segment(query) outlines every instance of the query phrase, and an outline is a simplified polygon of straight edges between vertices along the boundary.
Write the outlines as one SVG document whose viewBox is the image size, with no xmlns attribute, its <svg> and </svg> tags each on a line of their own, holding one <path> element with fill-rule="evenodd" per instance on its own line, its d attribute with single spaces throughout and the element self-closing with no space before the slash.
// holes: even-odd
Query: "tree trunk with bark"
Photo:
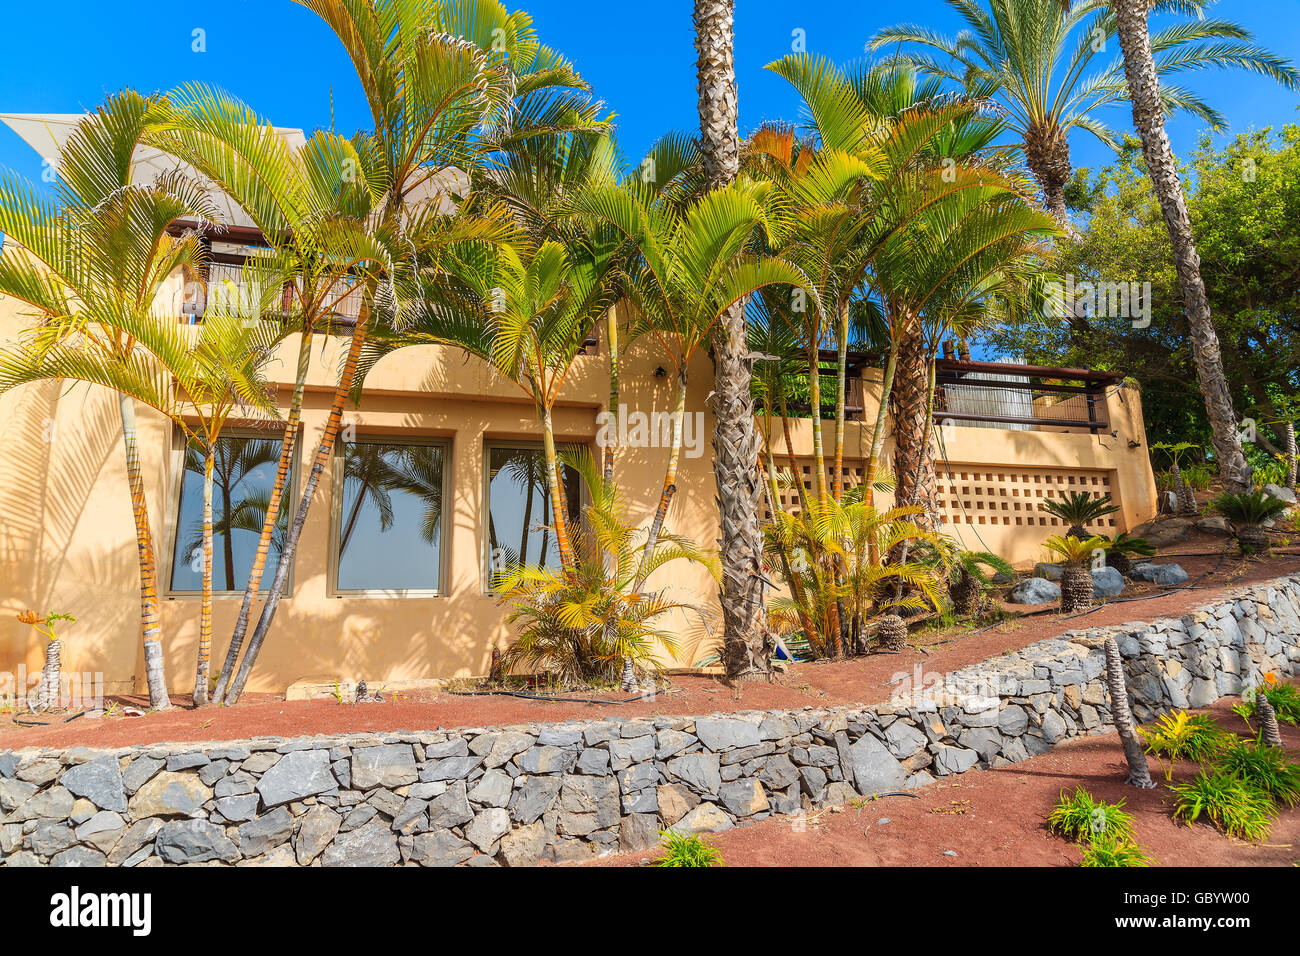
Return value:
<svg viewBox="0 0 1300 956">
<path fill-rule="evenodd" d="M 156 710 L 167 710 L 171 705 L 167 689 L 160 640 L 160 626 L 155 552 L 148 515 L 143 479 L 139 457 L 134 406 L 133 400 L 125 395 L 119 395 L 119 404 L 122 423 L 126 468 L 137 537 L 137 546 L 140 574 L 141 612 L 141 636 L 145 658 L 146 678 L 151 707 Z"/>
<path fill-rule="evenodd" d="M 208 702 L 208 677 L 212 635 L 213 547 L 213 475 L 215 460 L 215 447 L 210 443 L 204 450 L 204 471 L 202 517 L 202 579 L 199 634 L 193 702 L 196 707 L 206 706 Z"/>
<path fill-rule="evenodd" d="M 56 709 L 61 706 L 61 642 L 56 639 L 47 642 L 46 659 L 38 686 L 36 706 L 34 709 L 39 712 Z"/>
<path fill-rule="evenodd" d="M 613 482 L 615 458 L 620 439 L 621 414 L 620 365 L 617 311 L 611 307 L 607 317 L 607 345 L 609 353 L 609 410 L 610 420 L 606 435 L 606 443 L 602 451 L 602 470 L 606 482 Z"/>
<path fill-rule="evenodd" d="M 1256 714 L 1261 730 L 1261 738 L 1264 744 L 1271 747 L 1279 747 L 1283 746 L 1275 710 L 1264 693 L 1260 689 L 1257 693 L 1256 702 Z"/>
<path fill-rule="evenodd" d="M 1296 490 L 1297 476 L 1297 447 L 1294 423 L 1289 421 L 1283 424 L 1285 447 L 1285 453 L 1287 464 L 1287 471 L 1286 486 L 1293 494 Z"/>
<path fill-rule="evenodd" d="M 1251 484 L 1251 471 L 1243 453 L 1234 408 L 1211 315 L 1180 176 L 1164 125 L 1164 117 L 1147 20 L 1149 9 L 1147 0 L 1112 0 L 1111 6 L 1116 22 L 1135 124 L 1156 195 L 1160 203 L 1173 248 L 1175 266 L 1187 316 L 1191 346 L 1200 388 L 1206 405 L 1220 475 L 1228 492 L 1248 492 Z"/>
<path fill-rule="evenodd" d="M 714 439 L 714 465 L 721 524 L 720 554 L 722 569 L 723 660 L 729 681 L 768 680 L 772 668 L 763 595 L 762 558 L 763 539 L 757 511 L 761 482 L 757 465 L 760 446 L 753 410 L 743 301 L 732 306 L 721 318 L 714 340 L 716 429 Z M 694 0 L 700 141 L 708 187 L 717 188 L 733 181 L 739 169 L 738 113 L 733 34 L 734 3 L 730 0 Z"/>
<path fill-rule="evenodd" d="M 1047 127 L 1035 124 L 1028 127 L 1023 141 L 1026 163 L 1043 191 L 1045 207 L 1070 240 L 1076 240 L 1079 236 L 1070 219 L 1063 192 L 1071 174 L 1071 165 L 1067 133 L 1057 126 Z"/>
<path fill-rule="evenodd" d="M 905 335 L 899 345 L 898 366 L 891 393 L 896 443 L 895 455 L 896 501 L 899 505 L 919 505 L 924 511 L 908 519 L 921 526 L 932 529 L 937 526 L 938 496 L 935 469 L 935 452 L 931 438 L 931 417 L 929 379 L 929 353 L 922 333 L 918 330 Z"/>
<path fill-rule="evenodd" d="M 1112 718 L 1121 739 L 1129 771 L 1127 783 L 1141 789 L 1153 789 L 1156 785 L 1151 779 L 1145 751 L 1137 734 L 1131 711 L 1120 652 L 1114 639 L 1107 639 L 1104 646 L 1106 661 L 1106 682 L 1111 702 Z"/>
</svg>

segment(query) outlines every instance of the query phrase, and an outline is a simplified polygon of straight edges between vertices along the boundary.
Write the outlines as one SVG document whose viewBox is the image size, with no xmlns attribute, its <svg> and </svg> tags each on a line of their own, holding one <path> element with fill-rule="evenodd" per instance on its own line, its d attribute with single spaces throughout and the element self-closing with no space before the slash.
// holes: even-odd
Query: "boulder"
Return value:
<svg viewBox="0 0 1300 956">
<path fill-rule="evenodd" d="M 296 751 L 286 754 L 260 778 L 255 787 L 267 808 L 287 803 L 300 801 L 305 797 L 336 789 L 339 784 L 331 770 L 328 750 L 313 749 Z"/>
<path fill-rule="evenodd" d="M 1063 572 L 1063 568 L 1060 564 L 1044 562 L 1039 562 L 1035 564 L 1034 577 L 1042 578 L 1051 581 L 1060 582 Z"/>
<path fill-rule="evenodd" d="M 1187 539 L 1191 528 L 1195 526 L 1194 519 L 1175 517 L 1170 518 L 1156 519 L 1140 525 L 1131 532 L 1135 536 L 1145 538 L 1150 544 L 1158 548 L 1164 547 Z"/>
<path fill-rule="evenodd" d="M 1098 601 L 1119 596 L 1124 591 L 1125 583 L 1123 575 L 1115 568 L 1107 566 L 1102 568 L 1090 570 L 1093 578 L 1093 600 Z"/>
<path fill-rule="evenodd" d="M 123 779 L 116 756 L 110 754 L 72 767 L 65 772 L 60 780 L 60 784 L 76 796 L 87 798 L 102 810 L 125 812 L 127 808 Z"/>
<path fill-rule="evenodd" d="M 162 771 L 154 776 L 135 793 L 130 802 L 130 818 L 136 820 L 146 817 L 188 817 L 213 796 L 212 790 L 203 784 L 194 773 Z"/>
<path fill-rule="evenodd" d="M 1012 603 L 1034 605 L 1050 603 L 1060 599 L 1061 593 L 1059 584 L 1040 577 L 1033 577 L 1022 581 L 1012 588 L 1007 599 Z"/>
<path fill-rule="evenodd" d="M 384 823 L 372 822 L 356 830 L 340 834 L 325 851 L 322 858 L 322 864 L 327 867 L 383 867 L 396 865 L 401 860 L 396 835 Z"/>
<path fill-rule="evenodd" d="M 705 802 L 700 804 L 687 813 L 681 820 L 671 827 L 673 831 L 686 835 L 718 832 L 733 828 L 734 824 L 730 817 L 717 805 Z"/>
<path fill-rule="evenodd" d="M 1201 518 L 1196 521 L 1196 527 L 1203 532 L 1207 533 L 1227 536 L 1231 534 L 1231 524 L 1226 518 L 1220 515 L 1212 515 Z"/>
<path fill-rule="evenodd" d="M 1177 563 L 1156 564 L 1146 562 L 1132 566 L 1129 576 L 1135 580 L 1153 583 L 1159 586 L 1172 586 L 1186 582 L 1189 578 L 1188 573 Z"/>
<path fill-rule="evenodd" d="M 860 793 L 867 796 L 875 793 L 898 789 L 909 774 L 901 764 L 877 738 L 869 734 L 865 734 L 849 748 L 856 787 Z"/>
<path fill-rule="evenodd" d="M 1297 504 L 1297 497 L 1296 493 L 1282 486 L 1272 483 L 1264 484 L 1262 491 L 1274 498 L 1281 500 L 1293 506 Z"/>
<path fill-rule="evenodd" d="M 155 843 L 156 854 L 165 862 L 175 864 L 198 863 L 216 860 L 231 862 L 239 858 L 239 851 L 227 837 L 222 827 L 201 819 L 171 821 L 162 825 L 158 831 Z"/>
</svg>

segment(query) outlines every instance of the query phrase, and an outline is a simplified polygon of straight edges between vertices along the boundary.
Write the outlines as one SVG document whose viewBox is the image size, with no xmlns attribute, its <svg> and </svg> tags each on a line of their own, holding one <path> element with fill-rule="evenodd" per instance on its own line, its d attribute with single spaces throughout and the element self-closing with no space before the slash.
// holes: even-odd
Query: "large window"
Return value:
<svg viewBox="0 0 1300 956">
<path fill-rule="evenodd" d="M 247 583 L 275 479 L 281 448 L 281 438 L 255 433 L 235 433 L 219 438 L 214 449 L 213 514 L 213 591 L 242 592 Z M 202 590 L 202 531 L 204 463 L 202 449 L 189 444 L 185 449 L 171 576 L 171 590 L 178 593 Z M 274 575 L 288 525 L 289 511 L 295 499 L 292 473 L 281 505 L 262 579 L 262 587 L 267 588 Z"/>
<path fill-rule="evenodd" d="M 444 444 L 362 440 L 341 443 L 341 492 L 337 502 L 335 543 L 335 592 L 412 592 L 435 593 L 441 590 L 446 460 Z"/>
<path fill-rule="evenodd" d="M 488 569 L 490 574 L 512 564 L 543 564 L 549 567 L 559 567 L 559 555 L 553 530 L 553 511 L 546 483 L 545 455 L 541 447 L 532 445 L 500 445 L 487 448 L 487 494 L 489 509 Z M 571 521 L 580 515 L 580 477 L 571 467 L 562 466 L 567 504 L 566 509 Z"/>
</svg>

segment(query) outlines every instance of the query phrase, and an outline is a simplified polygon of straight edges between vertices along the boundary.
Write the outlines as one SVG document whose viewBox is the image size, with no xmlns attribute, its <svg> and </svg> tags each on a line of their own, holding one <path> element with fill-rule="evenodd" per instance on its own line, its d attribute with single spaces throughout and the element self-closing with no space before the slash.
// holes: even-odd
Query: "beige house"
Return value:
<svg viewBox="0 0 1300 956">
<path fill-rule="evenodd" d="M 343 433 L 307 520 L 286 594 L 248 689 L 277 693 L 301 679 L 363 679 L 385 685 L 486 673 L 492 649 L 509 639 L 504 610 L 487 589 L 493 563 L 553 554 L 546 497 L 536 475 L 541 432 L 530 402 L 485 364 L 445 347 L 419 345 L 387 356 L 369 373 L 360 405 L 347 411 Z M 0 672 L 40 668 L 44 647 L 14 616 L 26 607 L 71 613 L 78 622 L 65 628 L 65 669 L 103 673 L 107 693 L 144 691 L 134 526 L 127 490 L 116 395 L 97 389 L 47 381 L 0 396 Z M 1152 516 L 1156 500 L 1138 393 L 1109 375 L 942 360 L 937 416 L 944 529 L 972 549 L 995 551 L 1020 564 L 1040 559 L 1042 539 L 1065 529 L 1036 508 L 1037 501 L 1074 490 L 1109 493 L 1121 509 L 1101 531 L 1114 534 Z M 158 551 L 163 643 L 171 691 L 189 692 L 198 635 L 199 564 L 194 560 L 199 484 L 176 427 L 144 407 L 136 409 L 149 509 Z M 215 554 L 214 673 L 223 658 L 258 535 L 245 526 L 274 473 L 280 434 L 274 425 L 250 422 L 232 428 L 219 449 Z M 622 368 L 623 402 L 648 427 L 628 429 L 637 442 L 620 450 L 616 472 L 633 514 L 648 522 L 657 500 L 668 452 L 650 415 L 671 408 L 671 384 L 652 345 L 634 348 Z M 719 535 L 710 452 L 712 365 L 704 355 L 690 368 L 686 446 L 668 526 L 702 543 L 713 544 Z M 604 344 L 593 341 L 569 381 L 555 413 L 557 440 L 597 449 L 609 392 Z M 673 666 L 689 667 L 716 649 L 717 587 L 704 571 L 679 564 L 649 581 L 706 612 L 676 620 L 683 648 Z M 323 429 L 347 337 L 318 337 L 303 412 L 299 462 L 309 457 Z M 845 453 L 850 482 L 861 479 L 882 373 L 863 360 L 855 365 Z M 296 336 L 283 343 L 269 370 L 288 404 L 298 347 Z M 806 483 L 811 483 L 812 422 L 796 420 L 792 450 Z M 0 298 L 0 343 L 13 341 L 27 324 L 21 303 Z M 234 232 L 213 248 L 229 263 L 251 251 Z M 177 321 L 196 320 L 176 283 Z M 28 123 L 29 142 L 56 131 Z M 778 441 L 773 453 L 784 466 L 788 450 Z M 834 423 L 822 422 L 828 449 Z"/>
</svg>

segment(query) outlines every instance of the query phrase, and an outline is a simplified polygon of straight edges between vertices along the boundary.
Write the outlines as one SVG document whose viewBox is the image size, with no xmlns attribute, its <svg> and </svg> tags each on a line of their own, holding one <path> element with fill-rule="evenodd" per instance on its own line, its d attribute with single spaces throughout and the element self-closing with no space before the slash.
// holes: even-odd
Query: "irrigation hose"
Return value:
<svg viewBox="0 0 1300 956">
<path fill-rule="evenodd" d="M 533 694 L 521 691 L 494 690 L 476 691 L 448 691 L 449 696 L 505 696 L 551 703 L 578 703 L 602 705 L 622 705 L 638 702 L 668 694 L 673 689 L 670 681 L 663 689 L 656 688 L 655 693 L 650 695 L 640 695 L 622 700 L 607 700 L 587 698 L 563 697 L 551 695 Z"/>
</svg>

